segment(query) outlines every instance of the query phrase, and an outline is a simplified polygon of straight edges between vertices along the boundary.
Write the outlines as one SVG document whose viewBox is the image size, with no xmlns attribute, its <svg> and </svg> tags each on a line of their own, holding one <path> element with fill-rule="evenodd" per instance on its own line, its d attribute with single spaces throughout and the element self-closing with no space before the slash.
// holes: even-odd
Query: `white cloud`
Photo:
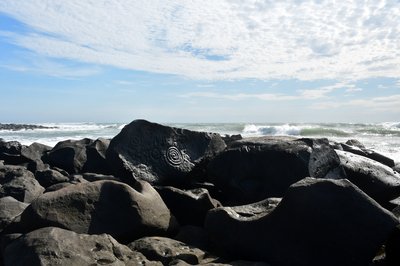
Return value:
<svg viewBox="0 0 400 266">
<path fill-rule="evenodd" d="M 229 94 L 210 92 L 191 92 L 193 93 L 188 93 L 180 95 L 180 97 L 187 98 L 196 98 L 200 97 L 207 98 L 221 99 L 238 101 L 240 100 L 251 99 L 255 99 L 269 101 L 282 101 L 295 100 L 299 98 L 297 96 L 293 96 L 280 94 L 271 94 L 265 93 L 255 94 L 241 93 L 233 94 Z"/>
<path fill-rule="evenodd" d="M 312 109 L 317 109 L 321 110 L 328 109 L 332 109 L 344 107 L 352 107 L 363 108 L 369 110 L 384 112 L 400 112 L 400 95 L 391 95 L 389 96 L 375 97 L 364 99 L 360 99 L 345 101 L 338 101 L 322 102 L 316 103 L 311 106 Z"/>
<path fill-rule="evenodd" d="M 104 1 L 84 1 L 76 0 L 62 1 L 28 0 L 23 1 L 1 0 L 0 11 L 16 18 L 32 28 L 32 32 L 11 34 L 2 32 L 2 36 L 13 43 L 45 56 L 77 60 L 81 62 L 109 65 L 120 68 L 181 75 L 198 79 L 231 79 L 250 78 L 269 79 L 292 78 L 307 80 L 322 79 L 363 79 L 373 77 L 400 77 L 400 5 L 395 0 L 369 1 L 350 0 L 336 1 L 259 1 L 255 0 L 245 1 L 172 1 L 152 0 L 132 1 L 126 0 Z M 320 97 L 329 92 L 305 92 L 304 97 Z"/>
</svg>

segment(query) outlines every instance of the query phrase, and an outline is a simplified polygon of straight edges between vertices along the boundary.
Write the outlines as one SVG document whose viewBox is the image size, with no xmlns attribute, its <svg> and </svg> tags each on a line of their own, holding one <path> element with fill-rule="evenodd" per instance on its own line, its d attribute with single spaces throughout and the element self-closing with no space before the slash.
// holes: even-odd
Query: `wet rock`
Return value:
<svg viewBox="0 0 400 266">
<path fill-rule="evenodd" d="M 400 175 L 387 166 L 368 158 L 347 152 L 336 150 L 336 152 L 340 160 L 340 163 L 344 170 L 345 174 L 343 177 L 348 179 L 375 200 L 385 207 L 390 207 L 389 201 L 400 196 Z"/>
<path fill-rule="evenodd" d="M 208 261 L 211 261 L 216 258 L 209 257 L 204 251 L 197 248 L 192 247 L 185 244 L 179 241 L 163 237 L 144 237 L 133 242 L 128 245 L 133 251 L 137 251 L 143 254 L 148 260 L 155 261 L 159 261 L 163 263 L 163 265 L 168 265 L 174 260 L 180 259 L 181 260 L 192 265 L 197 265 L 205 263 Z"/>
<path fill-rule="evenodd" d="M 157 187 L 156 189 L 169 209 L 177 219 L 180 225 L 185 225 L 189 224 L 202 226 L 204 222 L 205 217 L 208 211 L 213 208 L 220 206 L 220 203 L 212 198 L 206 189 L 202 188 L 187 190 L 182 190 L 169 186 L 164 187 Z"/>
<path fill-rule="evenodd" d="M 50 226 L 56 226 L 70 230 L 79 233 L 97 234 L 106 233 L 111 235 L 118 240 L 124 242 L 132 241 L 140 237 L 148 235 L 166 235 L 175 230 L 176 224 L 174 218 L 170 213 L 158 193 L 147 182 L 137 182 L 135 189 L 123 183 L 112 181 L 98 181 L 66 186 L 68 187 L 52 192 L 45 193 L 31 204 L 21 215 L 21 223 L 26 232 L 38 228 Z"/>
<path fill-rule="evenodd" d="M 341 144 L 344 151 L 350 152 L 358 155 L 366 157 L 383 164 L 390 167 L 394 167 L 396 165 L 395 164 L 394 160 L 382 154 L 372 150 L 364 148 L 360 148 L 359 146 L 353 146 L 345 144 Z"/>
<path fill-rule="evenodd" d="M 309 175 L 308 167 L 309 159 L 312 149 L 306 142 L 290 138 L 275 138 L 270 137 L 266 138 L 245 139 L 232 143 L 230 148 L 216 156 L 208 165 L 208 175 L 210 179 L 222 193 L 222 198 L 217 198 L 225 205 L 236 205 L 245 204 L 262 200 L 271 197 L 281 197 L 289 186 L 294 183 Z"/>
<path fill-rule="evenodd" d="M 390 233 L 399 222 L 391 213 L 384 209 L 358 188 L 346 180 L 339 180 L 306 178 L 291 186 L 278 206 L 258 215 L 244 215 L 236 212 L 234 208 L 227 207 L 210 210 L 206 218 L 205 227 L 213 241 L 216 248 L 227 257 L 269 262 L 273 265 L 292 265 L 303 266 L 324 265 L 328 266 L 347 265 L 366 265 L 371 262 L 377 251 L 387 238 Z"/>
<path fill-rule="evenodd" d="M 198 164 L 205 158 L 211 157 L 223 150 L 226 146 L 220 135 L 211 133 L 199 132 L 165 126 L 143 120 L 135 120 L 123 128 L 121 132 L 115 137 L 111 141 L 106 157 L 109 165 L 113 167 L 115 176 L 122 177 L 128 180 L 145 180 L 153 184 L 174 185 L 190 182 L 186 177 L 193 169 Z"/>
<path fill-rule="evenodd" d="M 20 176 L 10 179 L 9 179 L 1 184 L 0 189 L 0 198 L 3 197 L 10 196 L 21 202 L 30 203 L 41 195 L 42 195 L 45 189 L 40 185 L 38 181 L 33 178 L 29 176 Z"/>
<path fill-rule="evenodd" d="M 23 212 L 28 205 L 28 204 L 19 201 L 13 198 L 14 197 L 6 196 L 8 197 L 4 197 L 0 198 L 0 233 L 5 228 L 18 216 Z"/>
<path fill-rule="evenodd" d="M 31 265 L 125 265 L 162 265 L 161 263 L 151 262 L 146 259 L 141 253 L 132 251 L 126 246 L 120 244 L 108 234 L 95 235 L 79 234 L 64 229 L 53 227 L 48 227 L 33 231 L 15 240 L 5 248 L 4 263 L 5 266 Z"/>
</svg>

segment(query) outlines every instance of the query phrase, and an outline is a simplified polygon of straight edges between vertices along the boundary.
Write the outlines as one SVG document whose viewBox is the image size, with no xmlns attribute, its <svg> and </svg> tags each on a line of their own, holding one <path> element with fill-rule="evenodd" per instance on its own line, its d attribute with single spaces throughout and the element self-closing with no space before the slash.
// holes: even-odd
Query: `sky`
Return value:
<svg viewBox="0 0 400 266">
<path fill-rule="evenodd" d="M 351 0 L 334 1 L 324 0 L 290 0 L 284 1 L 262 0 L 194 0 L 190 1 L 140 0 L 0 0 L 0 123 L 81 122 L 127 122 L 140 118 L 161 122 L 369 122 L 400 121 L 400 0 L 377 1 Z"/>
</svg>

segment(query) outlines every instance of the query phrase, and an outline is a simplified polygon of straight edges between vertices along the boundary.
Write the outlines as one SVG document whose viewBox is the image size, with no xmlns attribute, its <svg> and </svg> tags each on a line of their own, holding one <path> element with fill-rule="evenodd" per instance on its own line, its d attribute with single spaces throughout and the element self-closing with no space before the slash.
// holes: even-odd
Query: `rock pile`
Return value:
<svg viewBox="0 0 400 266">
<path fill-rule="evenodd" d="M 335 143 L 325 139 L 302 139 L 283 137 L 243 138 L 239 136 L 225 137 L 212 133 L 197 132 L 160 125 L 143 120 L 136 120 L 129 124 L 112 140 L 100 139 L 65 140 L 52 148 L 36 143 L 26 147 L 17 142 L 0 142 L 0 265 L 221 265 L 318 266 L 322 265 L 383 266 L 400 265 L 400 175 L 393 160 L 368 149 L 354 139 L 344 143 Z"/>
</svg>

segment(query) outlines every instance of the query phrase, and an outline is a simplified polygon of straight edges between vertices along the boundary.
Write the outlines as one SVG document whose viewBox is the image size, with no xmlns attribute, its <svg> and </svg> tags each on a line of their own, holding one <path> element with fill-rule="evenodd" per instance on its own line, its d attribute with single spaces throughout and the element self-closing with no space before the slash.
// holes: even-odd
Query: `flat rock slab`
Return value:
<svg viewBox="0 0 400 266">
<path fill-rule="evenodd" d="M 135 189 L 123 183 L 112 181 L 96 181 L 67 186 L 57 191 L 45 193 L 31 204 L 21 215 L 21 223 L 23 228 L 27 231 L 39 228 L 51 226 L 55 226 L 67 229 L 79 233 L 99 234 L 104 233 L 110 234 L 119 241 L 129 242 L 146 235 L 165 235 L 175 228 L 176 225 L 175 220 L 157 192 L 146 182 L 142 181 L 137 183 Z"/>
<path fill-rule="evenodd" d="M 364 266 L 370 263 L 381 246 L 399 222 L 395 216 L 383 208 L 362 191 L 345 179 L 339 180 L 306 178 L 291 186 L 277 207 L 264 215 L 249 216 L 238 213 L 232 208 L 217 208 L 209 211 L 205 223 L 205 227 L 213 241 L 215 247 L 227 257 L 243 259 L 264 261 L 272 265 L 323 266 Z"/>
<path fill-rule="evenodd" d="M 14 241 L 6 247 L 4 257 L 4 266 L 47 265 L 112 265 L 116 266 L 133 265 L 162 265 L 161 263 L 148 261 L 141 253 L 133 251 L 126 246 L 120 244 L 108 234 L 95 235 L 79 234 L 74 232 L 54 227 L 48 227 L 39 229 L 22 236 Z"/>
<path fill-rule="evenodd" d="M 185 178 L 190 171 L 205 157 L 211 156 L 223 150 L 226 146 L 220 135 L 212 133 L 198 132 L 165 126 L 143 120 L 135 120 L 123 128 L 121 132 L 111 140 L 106 157 L 109 164 L 117 177 L 123 177 L 127 179 L 144 180 L 154 184 L 179 184 L 187 181 Z"/>
</svg>

